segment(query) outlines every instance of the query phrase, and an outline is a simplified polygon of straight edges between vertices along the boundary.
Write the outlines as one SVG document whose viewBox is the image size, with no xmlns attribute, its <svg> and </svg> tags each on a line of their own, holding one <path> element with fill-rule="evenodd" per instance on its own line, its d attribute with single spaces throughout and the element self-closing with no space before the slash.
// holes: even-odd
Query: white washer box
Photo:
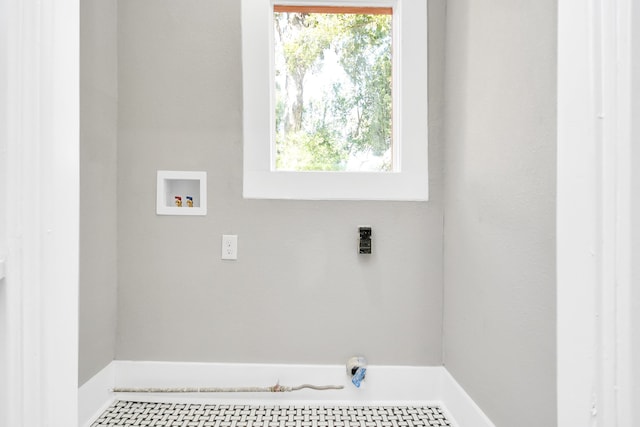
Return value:
<svg viewBox="0 0 640 427">
<path fill-rule="evenodd" d="M 207 207 L 206 172 L 200 171 L 167 171 L 159 170 L 157 173 L 157 194 L 156 213 L 159 215 L 207 215 Z M 176 196 L 181 197 L 182 207 L 176 205 Z M 187 202 L 187 196 L 191 197 L 193 201 L 193 206 L 189 206 Z"/>
</svg>

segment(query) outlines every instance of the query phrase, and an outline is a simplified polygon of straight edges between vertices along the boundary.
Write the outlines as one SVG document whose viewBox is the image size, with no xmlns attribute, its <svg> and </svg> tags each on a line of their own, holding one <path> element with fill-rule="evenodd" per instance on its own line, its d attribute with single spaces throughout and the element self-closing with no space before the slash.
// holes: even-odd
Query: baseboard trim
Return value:
<svg viewBox="0 0 640 427">
<path fill-rule="evenodd" d="M 454 420 L 459 427 L 472 427 L 476 426 L 489 427 L 496 427 L 488 417 L 449 372 L 443 366 L 442 373 L 443 376 L 442 387 L 440 391 L 442 401 L 445 403 L 444 407 L 447 416 Z"/>
<path fill-rule="evenodd" d="M 111 392 L 115 383 L 115 373 L 116 367 L 115 362 L 112 362 L 104 368 L 81 386 L 78 391 L 78 427 L 89 427 L 92 421 L 96 419 L 113 401 L 115 398 Z"/>
<path fill-rule="evenodd" d="M 351 384 L 344 365 L 296 365 L 163 362 L 114 361 L 79 389 L 79 426 L 85 427 L 114 400 L 121 399 L 144 401 L 166 401 L 215 402 L 255 404 L 302 405 L 340 404 L 351 405 L 397 405 L 436 404 L 442 407 L 454 427 L 496 427 L 443 366 L 427 367 L 383 366 L 369 366 L 366 379 L 359 389 Z M 284 386 L 295 386 L 306 383 L 321 385 L 344 385 L 344 389 L 327 391 L 304 390 L 287 393 L 238 393 L 188 394 L 184 395 L 113 393 L 112 389 L 118 387 L 214 387 L 273 386 L 277 382 Z"/>
</svg>

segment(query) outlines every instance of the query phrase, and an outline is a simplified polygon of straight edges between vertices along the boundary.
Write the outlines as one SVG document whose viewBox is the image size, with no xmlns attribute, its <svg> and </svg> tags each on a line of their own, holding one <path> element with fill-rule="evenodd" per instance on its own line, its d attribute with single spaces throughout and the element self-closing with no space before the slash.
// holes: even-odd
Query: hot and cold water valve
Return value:
<svg viewBox="0 0 640 427">
<path fill-rule="evenodd" d="M 359 235 L 358 254 L 372 254 L 372 239 L 371 241 L 372 233 L 372 228 L 369 226 L 359 226 Z"/>
<path fill-rule="evenodd" d="M 346 367 L 347 373 L 351 379 L 351 381 L 358 389 L 361 385 L 361 384 L 365 377 L 367 368 L 367 362 L 365 357 L 359 356 L 355 356 L 348 359 Z"/>
</svg>

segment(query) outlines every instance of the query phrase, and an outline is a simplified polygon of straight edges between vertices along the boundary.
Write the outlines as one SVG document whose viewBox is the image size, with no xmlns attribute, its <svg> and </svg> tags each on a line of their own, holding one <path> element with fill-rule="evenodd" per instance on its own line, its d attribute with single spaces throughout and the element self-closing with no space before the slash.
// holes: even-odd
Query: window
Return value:
<svg viewBox="0 0 640 427">
<path fill-rule="evenodd" d="M 392 114 L 393 110 L 392 81 L 392 8 L 309 6 L 286 6 L 274 5 L 275 132 L 275 171 L 358 171 L 387 172 L 394 171 Z"/>
<path fill-rule="evenodd" d="M 244 198 L 388 200 L 428 200 L 427 136 L 427 59 L 426 4 L 425 0 L 296 1 L 242 0 L 244 123 Z"/>
</svg>

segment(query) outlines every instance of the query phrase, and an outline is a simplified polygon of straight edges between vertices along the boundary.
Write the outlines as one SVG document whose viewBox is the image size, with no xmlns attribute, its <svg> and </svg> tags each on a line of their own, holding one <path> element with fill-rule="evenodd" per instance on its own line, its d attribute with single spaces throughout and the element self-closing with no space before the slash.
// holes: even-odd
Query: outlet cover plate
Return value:
<svg viewBox="0 0 640 427">
<path fill-rule="evenodd" d="M 237 235 L 222 235 L 221 260 L 237 260 Z"/>
</svg>

